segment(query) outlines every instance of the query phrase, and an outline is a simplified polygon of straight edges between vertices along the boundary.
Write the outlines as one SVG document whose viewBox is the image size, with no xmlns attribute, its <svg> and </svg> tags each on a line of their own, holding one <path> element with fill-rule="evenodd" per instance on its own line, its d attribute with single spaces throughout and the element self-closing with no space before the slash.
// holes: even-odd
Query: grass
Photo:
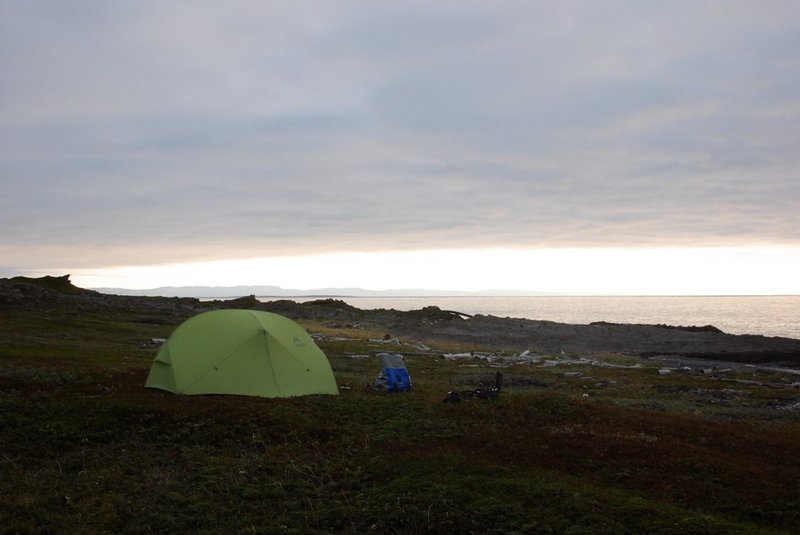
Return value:
<svg viewBox="0 0 800 535">
<path fill-rule="evenodd" d="M 415 390 L 403 395 L 381 395 L 368 388 L 378 371 L 376 358 L 352 358 L 388 349 L 375 341 L 380 330 L 327 327 L 319 322 L 306 325 L 323 336 L 319 342 L 332 364 L 342 395 L 276 399 L 229 396 L 179 396 L 142 387 L 154 353 L 144 342 L 168 336 L 177 321 L 141 311 L 85 311 L 78 316 L 58 311 L 2 311 L 0 327 L 0 533 L 712 533 L 792 533 L 800 521 L 800 468 L 795 461 L 800 445 L 798 413 L 771 408 L 769 401 L 796 397 L 789 384 L 768 387 L 731 382 L 746 377 L 733 375 L 724 381 L 684 374 L 659 377 L 654 367 L 623 368 L 516 366 L 504 369 L 507 387 L 498 400 L 442 404 L 446 391 L 490 385 L 496 369 L 481 361 L 456 362 L 429 356 L 407 356 Z M 700 401 L 726 389 L 738 391 L 716 405 Z M 632 357 L 610 356 L 616 364 L 632 364 Z M 564 376 L 567 371 L 581 371 L 580 377 Z"/>
</svg>

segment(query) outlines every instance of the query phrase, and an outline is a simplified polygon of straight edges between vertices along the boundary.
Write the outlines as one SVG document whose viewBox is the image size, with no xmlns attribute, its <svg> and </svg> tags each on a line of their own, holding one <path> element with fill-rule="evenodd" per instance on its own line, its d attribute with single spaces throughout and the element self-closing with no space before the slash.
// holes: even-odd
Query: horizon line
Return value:
<svg viewBox="0 0 800 535">
<path fill-rule="evenodd" d="M 260 293 L 236 293 L 216 295 L 205 295 L 199 292 L 184 296 L 202 299 L 233 299 L 249 296 L 274 299 L 285 298 L 474 298 L 544 297 L 800 297 L 800 294 L 784 293 L 711 293 L 703 294 L 681 293 L 670 294 L 662 293 L 563 292 L 556 292 L 529 290 L 448 290 L 404 288 L 397 288 L 385 290 L 356 289 L 372 295 L 360 295 L 356 293 L 307 293 L 315 290 L 296 290 L 297 293 L 278 294 Z M 157 293 L 145 295 L 145 293 L 164 289 L 213 288 L 220 289 L 246 287 L 245 285 L 235 287 L 215 286 L 165 286 L 153 288 L 139 289 L 108 287 L 87 288 L 102 293 L 117 290 L 136 293 L 143 296 L 172 297 L 176 296 Z M 414 290 L 430 293 L 409 294 L 401 292 Z M 487 292 L 497 291 L 497 294 Z"/>
</svg>

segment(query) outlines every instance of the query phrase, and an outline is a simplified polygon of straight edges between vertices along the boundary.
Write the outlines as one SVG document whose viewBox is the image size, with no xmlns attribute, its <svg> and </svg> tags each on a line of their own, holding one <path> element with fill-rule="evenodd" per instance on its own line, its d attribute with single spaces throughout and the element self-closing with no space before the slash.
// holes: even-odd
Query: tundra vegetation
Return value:
<svg viewBox="0 0 800 535">
<path fill-rule="evenodd" d="M 16 281 L 0 300 L 0 533 L 616 533 L 791 533 L 800 525 L 800 393 L 795 375 L 748 366 L 671 366 L 667 373 L 663 362 L 631 355 L 548 355 L 490 348 L 389 336 L 385 325 L 374 322 L 344 323 L 334 314 L 297 320 L 312 333 L 332 364 L 341 395 L 274 399 L 233 396 L 182 396 L 142 387 L 158 344 L 183 320 L 202 310 L 231 304 L 160 298 L 99 297 L 50 280 Z M 376 354 L 386 350 L 404 354 L 414 384 L 411 393 L 383 394 L 369 388 L 380 369 Z M 497 400 L 467 399 L 458 403 L 442 403 L 448 391 L 491 387 L 497 370 L 504 372 L 504 387 Z"/>
</svg>

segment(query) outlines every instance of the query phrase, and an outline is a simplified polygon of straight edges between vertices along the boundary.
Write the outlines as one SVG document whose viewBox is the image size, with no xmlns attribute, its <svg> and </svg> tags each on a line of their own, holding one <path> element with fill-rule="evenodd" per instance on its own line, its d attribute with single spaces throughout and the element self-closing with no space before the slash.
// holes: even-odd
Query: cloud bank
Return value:
<svg viewBox="0 0 800 535">
<path fill-rule="evenodd" d="M 790 245 L 800 244 L 800 149 L 800 5 L 793 2 L 434 2 L 183 2 L 7 1 L 0 2 L 0 260 L 7 272 L 50 266 L 86 267 L 325 252 L 456 248 L 627 247 Z"/>
</svg>

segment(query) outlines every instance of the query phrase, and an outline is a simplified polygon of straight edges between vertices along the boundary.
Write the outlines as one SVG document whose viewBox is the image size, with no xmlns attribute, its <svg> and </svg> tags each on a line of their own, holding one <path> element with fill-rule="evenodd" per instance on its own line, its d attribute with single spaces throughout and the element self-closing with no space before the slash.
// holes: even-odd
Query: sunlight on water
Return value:
<svg viewBox="0 0 800 535">
<path fill-rule="evenodd" d="M 712 325 L 730 334 L 758 334 L 770 336 L 782 336 L 800 339 L 800 296 L 660 297 L 626 297 L 586 296 L 564 297 L 543 296 L 539 297 L 349 297 L 341 299 L 354 306 L 363 309 L 391 308 L 399 310 L 412 310 L 432 305 L 469 314 L 481 314 L 581 324 L 586 324 L 597 321 L 691 326 Z M 314 298 L 291 298 L 297 301 L 308 301 Z M 272 299 L 261 297 L 262 301 Z"/>
</svg>

